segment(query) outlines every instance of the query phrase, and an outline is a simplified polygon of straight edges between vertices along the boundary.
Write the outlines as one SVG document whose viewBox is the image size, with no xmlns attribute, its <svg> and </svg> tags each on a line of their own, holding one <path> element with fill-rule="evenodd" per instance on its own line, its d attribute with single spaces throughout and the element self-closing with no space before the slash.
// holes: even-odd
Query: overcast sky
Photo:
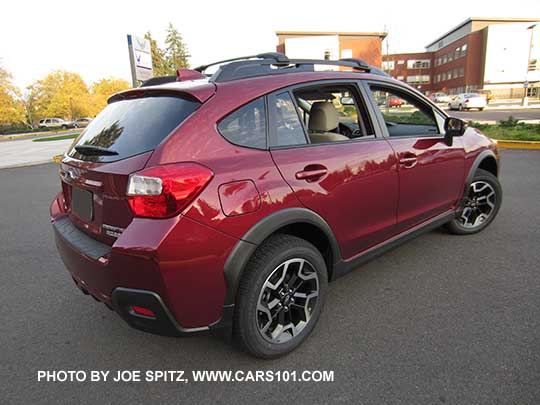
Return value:
<svg viewBox="0 0 540 405">
<path fill-rule="evenodd" d="M 540 17 L 540 0 L 495 0 L 407 1 L 281 0 L 259 1 L 255 0 L 187 1 L 138 0 L 48 1 L 15 0 L 3 2 L 0 23 L 0 65 L 12 72 L 16 85 L 23 87 L 43 77 L 53 69 L 62 69 L 80 73 L 88 84 L 104 77 L 130 78 L 126 33 L 142 36 L 148 29 L 162 45 L 169 21 L 178 28 L 189 48 L 192 66 L 225 58 L 275 50 L 277 39 L 274 32 L 278 30 L 341 31 L 378 31 L 389 30 L 389 52 L 405 52 L 422 51 L 424 46 L 470 16 L 515 17 Z"/>
</svg>

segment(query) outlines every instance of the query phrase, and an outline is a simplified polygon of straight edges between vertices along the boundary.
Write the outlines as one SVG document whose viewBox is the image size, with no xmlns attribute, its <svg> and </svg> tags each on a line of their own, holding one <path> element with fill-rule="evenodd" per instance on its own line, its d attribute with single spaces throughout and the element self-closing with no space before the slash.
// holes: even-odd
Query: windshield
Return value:
<svg viewBox="0 0 540 405">
<path fill-rule="evenodd" d="M 152 150 L 193 112 L 199 107 L 200 103 L 179 97 L 162 96 L 123 100 L 111 103 L 94 119 L 87 126 L 74 143 L 68 155 L 76 159 L 97 162 L 112 162 Z M 94 149 L 104 149 L 116 153 L 96 154 L 84 154 L 74 150 L 76 146 L 98 147 Z"/>
</svg>

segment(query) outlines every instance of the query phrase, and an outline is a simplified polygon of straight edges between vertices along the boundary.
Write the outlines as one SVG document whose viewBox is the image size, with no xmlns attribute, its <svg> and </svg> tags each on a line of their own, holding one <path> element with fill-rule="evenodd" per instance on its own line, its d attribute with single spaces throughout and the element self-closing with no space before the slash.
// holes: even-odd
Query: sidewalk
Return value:
<svg viewBox="0 0 540 405">
<path fill-rule="evenodd" d="M 0 169 L 12 167 L 36 165 L 53 161 L 53 156 L 64 153 L 74 140 L 72 139 L 53 141 L 43 142 L 34 142 L 31 140 L 5 141 L 0 143 Z"/>
</svg>

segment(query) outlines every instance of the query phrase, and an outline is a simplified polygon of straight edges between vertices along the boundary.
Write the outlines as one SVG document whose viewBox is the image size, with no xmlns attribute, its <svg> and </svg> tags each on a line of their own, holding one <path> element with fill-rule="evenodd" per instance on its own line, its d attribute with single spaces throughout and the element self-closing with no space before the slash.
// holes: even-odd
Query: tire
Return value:
<svg viewBox="0 0 540 405">
<path fill-rule="evenodd" d="M 459 104 L 458 109 L 458 111 L 463 111 L 463 105 L 461 104 Z"/>
<path fill-rule="evenodd" d="M 452 221 L 446 225 L 451 234 L 464 235 L 477 233 L 486 228 L 495 218 L 500 208 L 502 201 L 502 188 L 496 176 L 489 172 L 478 168 L 467 192 L 467 199 L 459 213 Z"/>
<path fill-rule="evenodd" d="M 326 264 L 320 252 L 310 243 L 298 237 L 282 234 L 277 234 L 269 238 L 255 251 L 246 268 L 239 285 L 235 308 L 233 332 L 236 343 L 244 350 L 257 357 L 269 359 L 283 356 L 298 347 L 309 335 L 315 326 L 324 305 L 328 280 Z M 292 286 L 286 284 L 294 278 Z"/>
<path fill-rule="evenodd" d="M 478 109 L 480 112 L 484 110 L 484 108 L 480 108 Z"/>
<path fill-rule="evenodd" d="M 60 127 L 64 130 L 67 130 L 68 127 L 66 125 L 62 125 L 62 127 Z"/>
</svg>

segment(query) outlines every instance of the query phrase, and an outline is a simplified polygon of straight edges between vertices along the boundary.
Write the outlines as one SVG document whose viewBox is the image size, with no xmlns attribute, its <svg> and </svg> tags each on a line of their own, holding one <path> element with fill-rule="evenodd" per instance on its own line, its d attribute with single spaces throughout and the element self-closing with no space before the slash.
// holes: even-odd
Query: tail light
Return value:
<svg viewBox="0 0 540 405">
<path fill-rule="evenodd" d="M 177 215 L 187 207 L 200 193 L 212 178 L 214 174 L 209 169 L 201 165 L 193 163 L 179 163 L 153 167 L 131 175 L 129 179 L 127 190 L 128 202 L 135 216 L 153 218 L 167 218 Z"/>
</svg>

